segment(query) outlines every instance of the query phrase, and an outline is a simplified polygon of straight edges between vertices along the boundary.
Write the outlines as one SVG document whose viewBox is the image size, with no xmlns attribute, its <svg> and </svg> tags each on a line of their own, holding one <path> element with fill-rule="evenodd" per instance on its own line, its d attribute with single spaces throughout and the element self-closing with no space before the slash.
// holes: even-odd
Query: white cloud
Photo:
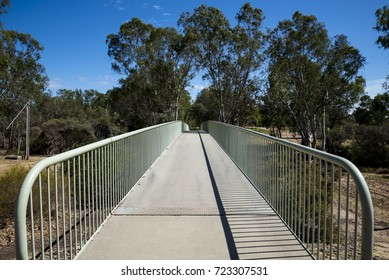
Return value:
<svg viewBox="0 0 389 280">
<path fill-rule="evenodd" d="M 386 80 L 384 79 L 379 79 L 375 80 L 370 80 L 366 82 L 366 86 L 365 90 L 370 96 L 374 96 L 378 94 L 383 93 L 384 91 L 382 86 L 383 84 Z"/>
<path fill-rule="evenodd" d="M 149 19 L 149 23 L 150 23 L 157 26 L 161 26 L 159 22 L 154 18 L 150 18 L 152 19 Z"/>
<path fill-rule="evenodd" d="M 172 14 L 168 13 L 164 13 L 161 15 L 166 16 L 170 16 Z"/>
<path fill-rule="evenodd" d="M 186 89 L 189 93 L 193 101 L 194 100 L 195 100 L 198 94 L 204 89 L 208 87 L 207 85 L 203 84 L 194 84 L 187 87 L 186 88 Z"/>
<path fill-rule="evenodd" d="M 97 79 L 95 83 L 100 86 L 101 86 L 108 87 L 106 86 L 114 87 L 117 83 L 118 79 L 113 76 L 109 75 L 104 75 L 106 76 L 101 76 L 97 77 Z"/>
<path fill-rule="evenodd" d="M 153 9 L 154 8 L 158 10 L 162 10 L 163 8 L 161 6 L 157 5 L 153 5 Z"/>
<path fill-rule="evenodd" d="M 125 1 L 121 0 L 111 0 L 108 2 L 103 4 L 103 6 L 107 8 L 111 6 L 112 6 L 119 10 L 125 10 L 124 5 L 123 7 L 123 2 Z"/>
<path fill-rule="evenodd" d="M 64 86 L 62 80 L 60 78 L 56 77 L 57 78 L 50 79 L 49 82 L 48 88 L 51 90 L 55 91 L 65 87 Z"/>
<path fill-rule="evenodd" d="M 84 82 L 86 81 L 86 77 L 82 76 L 78 76 L 79 81 Z"/>
</svg>

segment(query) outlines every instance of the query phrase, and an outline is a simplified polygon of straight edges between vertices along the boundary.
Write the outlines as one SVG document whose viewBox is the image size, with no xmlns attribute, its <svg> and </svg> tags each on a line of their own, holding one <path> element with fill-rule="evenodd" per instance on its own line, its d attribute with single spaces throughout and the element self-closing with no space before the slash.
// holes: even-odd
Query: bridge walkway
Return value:
<svg viewBox="0 0 389 280">
<path fill-rule="evenodd" d="M 209 134 L 201 132 L 188 132 L 181 135 L 162 154 L 133 188 L 100 229 L 79 254 L 76 259 L 90 259 L 118 260 L 122 259 L 153 260 L 180 260 L 269 259 L 312 259 L 312 258 L 233 162 Z"/>
</svg>

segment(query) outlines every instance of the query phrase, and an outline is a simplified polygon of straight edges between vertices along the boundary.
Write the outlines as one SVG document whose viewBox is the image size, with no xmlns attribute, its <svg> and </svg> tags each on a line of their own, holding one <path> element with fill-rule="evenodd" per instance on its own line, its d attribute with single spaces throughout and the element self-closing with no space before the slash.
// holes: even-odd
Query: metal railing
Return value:
<svg viewBox="0 0 389 280">
<path fill-rule="evenodd" d="M 340 157 L 277 138 L 238 127 L 216 122 L 210 121 L 202 124 L 202 129 L 208 132 L 213 137 L 259 191 L 300 242 L 315 259 L 373 259 L 373 239 L 374 221 L 372 201 L 368 187 L 360 171 L 349 161 Z"/>
<path fill-rule="evenodd" d="M 108 217 L 114 209 L 163 151 L 170 144 L 184 131 L 188 129 L 187 125 L 179 121 L 149 127 L 84 146 L 43 160 L 35 165 L 27 175 L 18 195 L 15 226 L 17 259 L 73 259 Z"/>
</svg>

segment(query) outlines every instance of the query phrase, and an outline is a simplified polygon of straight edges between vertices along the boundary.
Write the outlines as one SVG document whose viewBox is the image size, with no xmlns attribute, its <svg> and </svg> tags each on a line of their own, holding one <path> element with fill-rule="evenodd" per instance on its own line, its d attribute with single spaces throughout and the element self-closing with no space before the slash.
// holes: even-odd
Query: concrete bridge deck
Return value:
<svg viewBox="0 0 389 280">
<path fill-rule="evenodd" d="M 209 134 L 205 133 L 191 132 L 182 134 L 160 157 L 146 173 L 80 253 L 76 259 L 133 260 L 186 260 L 263 259 L 312 259 L 312 258 L 247 179 Z"/>
</svg>

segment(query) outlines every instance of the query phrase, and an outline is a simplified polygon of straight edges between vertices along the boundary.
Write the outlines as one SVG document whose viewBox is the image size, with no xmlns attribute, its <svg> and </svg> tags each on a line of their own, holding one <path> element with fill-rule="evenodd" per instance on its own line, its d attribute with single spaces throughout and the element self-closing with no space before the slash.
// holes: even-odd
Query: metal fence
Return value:
<svg viewBox="0 0 389 280">
<path fill-rule="evenodd" d="M 45 159 L 34 166 L 28 174 L 20 190 L 17 202 L 15 230 L 16 236 L 16 254 L 18 259 L 73 259 L 80 251 L 114 209 L 168 145 L 172 143 L 183 131 L 188 130 L 188 126 L 179 121 L 154 126 L 128 133 L 98 142 Z"/>
<path fill-rule="evenodd" d="M 360 171 L 349 161 L 343 158 L 253 131 L 217 122 L 210 121 L 202 124 L 202 129 L 210 133 L 213 137 L 254 185 L 302 244 L 311 254 L 315 259 L 372 259 L 373 251 L 373 234 L 374 222 L 372 201 L 368 187 Z"/>
</svg>

